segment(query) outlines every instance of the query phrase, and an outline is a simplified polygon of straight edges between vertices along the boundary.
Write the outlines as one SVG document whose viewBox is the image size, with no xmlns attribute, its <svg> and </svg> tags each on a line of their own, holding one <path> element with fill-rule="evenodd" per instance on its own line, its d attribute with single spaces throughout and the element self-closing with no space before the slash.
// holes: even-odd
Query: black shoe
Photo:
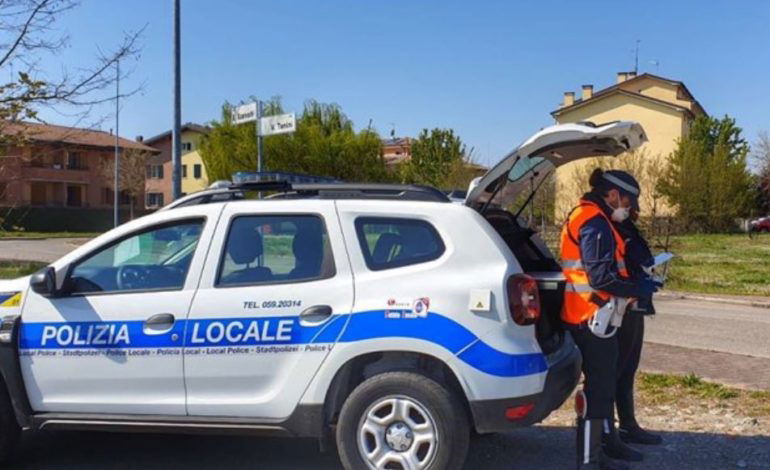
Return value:
<svg viewBox="0 0 770 470">
<path fill-rule="evenodd" d="M 605 455 L 602 448 L 602 444 L 603 420 L 599 419 L 586 420 L 582 419 L 578 419 L 577 434 L 577 466 L 578 470 L 589 469 L 614 470 L 629 470 L 629 466 L 624 462 L 612 459 Z"/>
<path fill-rule="evenodd" d="M 621 440 L 626 443 L 631 443 L 645 445 L 658 445 L 662 444 L 663 440 L 661 436 L 656 434 L 651 433 L 641 428 L 638 424 L 633 424 L 635 425 L 625 427 L 621 426 L 618 433 Z"/>
<path fill-rule="evenodd" d="M 604 429 L 604 433 L 602 437 L 602 443 L 604 454 L 613 459 L 636 462 L 642 461 L 644 456 L 641 452 L 625 444 L 620 438 L 614 424 L 609 426 L 609 421 L 608 419 Z"/>
</svg>

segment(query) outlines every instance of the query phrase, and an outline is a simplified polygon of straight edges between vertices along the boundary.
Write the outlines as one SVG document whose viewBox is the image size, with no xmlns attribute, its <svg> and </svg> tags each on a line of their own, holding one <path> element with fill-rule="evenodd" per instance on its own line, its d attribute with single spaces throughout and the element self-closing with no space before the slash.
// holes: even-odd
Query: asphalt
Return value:
<svg viewBox="0 0 770 470">
<path fill-rule="evenodd" d="M 87 241 L 89 239 L 77 238 L 52 238 L 48 239 L 0 239 L 0 259 L 5 260 L 34 261 L 46 263 L 50 263 L 58 259 L 76 248 Z"/>
<path fill-rule="evenodd" d="M 72 432 L 68 433 L 39 433 L 24 437 L 20 451 L 7 469 L 48 470 L 80 469 L 85 470 L 161 470 L 174 469 L 197 470 L 209 469 L 332 470 L 340 469 L 341 465 L 333 452 L 320 452 L 317 442 L 312 440 L 241 437 L 90 433 Z M 645 462 L 632 464 L 632 469 L 676 470 L 683 469 L 721 470 L 732 468 L 770 469 L 770 436 L 737 437 L 720 434 L 663 432 L 665 445 L 644 448 Z M 476 437 L 472 442 L 464 470 L 505 470 L 520 469 L 561 470 L 574 467 L 574 428 L 538 426 L 508 433 Z"/>
<path fill-rule="evenodd" d="M 658 314 L 646 321 L 646 341 L 691 349 L 697 349 L 766 358 L 770 359 L 770 310 L 746 305 L 739 305 L 697 300 L 678 300 L 658 299 L 655 303 Z"/>
</svg>

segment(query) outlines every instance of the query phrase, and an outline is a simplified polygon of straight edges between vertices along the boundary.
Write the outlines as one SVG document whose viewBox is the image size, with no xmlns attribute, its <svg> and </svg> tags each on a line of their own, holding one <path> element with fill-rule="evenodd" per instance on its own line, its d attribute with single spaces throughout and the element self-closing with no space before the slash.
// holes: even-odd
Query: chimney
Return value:
<svg viewBox="0 0 770 470">
<path fill-rule="evenodd" d="M 143 137 L 142 135 L 138 135 L 135 140 L 140 143 L 143 142 Z"/>
<path fill-rule="evenodd" d="M 575 93 L 570 91 L 571 92 L 564 92 L 564 96 L 563 103 L 562 107 L 565 107 L 573 105 L 575 100 Z"/>
<path fill-rule="evenodd" d="M 627 73 L 626 80 L 632 79 L 632 78 L 636 77 L 637 73 L 636 71 L 632 71 Z"/>
<path fill-rule="evenodd" d="M 618 84 L 623 82 L 627 80 L 627 77 L 628 73 L 626 72 L 618 72 L 617 75 L 617 82 Z"/>
<path fill-rule="evenodd" d="M 593 97 L 593 85 L 588 84 L 582 86 L 582 100 L 587 100 Z"/>
</svg>

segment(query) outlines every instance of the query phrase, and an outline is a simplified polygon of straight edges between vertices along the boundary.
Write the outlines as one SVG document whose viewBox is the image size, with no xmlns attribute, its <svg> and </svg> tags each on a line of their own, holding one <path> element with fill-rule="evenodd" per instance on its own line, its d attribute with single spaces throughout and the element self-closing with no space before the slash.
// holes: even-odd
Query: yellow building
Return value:
<svg viewBox="0 0 770 470">
<path fill-rule="evenodd" d="M 617 73 L 616 84 L 594 93 L 592 85 L 583 85 L 581 97 L 576 100 L 574 92 L 565 92 L 561 107 L 551 113 L 557 123 L 567 123 L 590 121 L 597 124 L 620 120 L 631 120 L 639 122 L 645 130 L 649 141 L 633 156 L 617 157 L 624 159 L 644 159 L 655 164 L 641 163 L 647 168 L 656 168 L 655 172 L 645 171 L 645 173 L 660 173 L 665 165 L 666 158 L 676 147 L 678 140 L 686 135 L 694 118 L 705 111 L 682 82 L 646 73 L 639 75 L 633 72 Z M 556 171 L 556 219 L 561 222 L 580 196 L 580 186 L 591 162 L 584 161 L 562 166 Z M 654 175 L 638 175 L 643 193 L 641 201 L 642 214 L 650 214 L 654 210 L 659 214 L 668 212 L 668 208 L 659 199 L 653 198 Z M 630 168 L 640 167 L 638 162 L 626 161 Z"/>
<path fill-rule="evenodd" d="M 196 129 L 189 129 L 185 132 L 182 132 L 181 136 L 182 144 L 182 193 L 188 194 L 205 189 L 209 184 L 205 166 L 199 153 L 199 144 L 201 139 L 204 134 Z"/>
<path fill-rule="evenodd" d="M 146 201 L 145 208 L 154 209 L 164 206 L 173 200 L 172 193 L 172 131 L 166 132 L 142 141 L 143 143 L 157 149 L 159 153 L 151 157 L 148 162 L 147 175 L 145 185 Z M 182 167 L 182 193 L 187 194 L 204 189 L 209 185 L 206 170 L 199 153 L 201 138 L 209 131 L 208 127 L 192 123 L 186 123 L 181 127 Z"/>
</svg>

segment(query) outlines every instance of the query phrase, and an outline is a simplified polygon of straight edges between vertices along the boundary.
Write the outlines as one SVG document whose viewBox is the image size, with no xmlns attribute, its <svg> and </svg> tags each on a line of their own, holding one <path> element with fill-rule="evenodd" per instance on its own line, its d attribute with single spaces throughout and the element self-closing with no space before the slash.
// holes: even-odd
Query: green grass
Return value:
<svg viewBox="0 0 770 470">
<path fill-rule="evenodd" d="M 655 405 L 673 405 L 691 402 L 706 406 L 711 405 L 719 407 L 732 407 L 753 417 L 770 417 L 770 391 L 744 390 L 706 381 L 692 373 L 682 376 L 667 374 L 639 373 L 637 380 L 640 401 L 644 404 Z"/>
<path fill-rule="evenodd" d="M 664 393 L 667 388 L 669 390 L 678 389 L 685 393 L 705 399 L 729 400 L 740 396 L 739 391 L 720 384 L 705 381 L 696 375 L 692 373 L 683 376 L 660 374 L 644 373 L 640 375 L 640 389 L 650 394 Z"/>
<path fill-rule="evenodd" d="M 745 234 L 726 235 L 717 234 L 713 235 L 692 235 L 672 237 L 670 250 L 678 256 L 669 265 L 667 288 L 680 291 L 716 294 L 741 295 L 759 295 L 770 296 L 770 235 L 761 235 L 751 239 Z"/>
<path fill-rule="evenodd" d="M 25 276 L 36 272 L 47 265 L 44 263 L 21 261 L 0 261 L 0 279 L 12 279 Z"/>
<path fill-rule="evenodd" d="M 0 239 L 5 238 L 19 238 L 34 239 L 57 238 L 93 238 L 102 234 L 99 232 L 36 232 L 14 231 L 0 231 Z"/>
</svg>

